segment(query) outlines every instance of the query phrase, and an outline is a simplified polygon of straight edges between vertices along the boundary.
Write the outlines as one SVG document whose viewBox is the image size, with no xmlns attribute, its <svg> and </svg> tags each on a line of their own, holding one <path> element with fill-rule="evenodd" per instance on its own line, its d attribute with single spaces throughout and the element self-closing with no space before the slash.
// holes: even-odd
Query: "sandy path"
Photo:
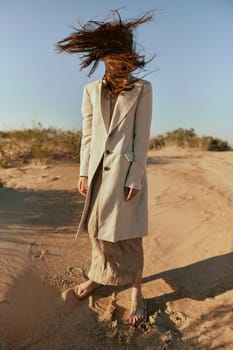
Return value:
<svg viewBox="0 0 233 350">
<path fill-rule="evenodd" d="M 74 241 L 74 235 L 83 207 L 83 199 L 76 190 L 78 167 L 70 165 L 54 165 L 50 167 L 37 165 L 16 169 L 0 170 L 0 178 L 5 184 L 0 191 L 0 349 L 91 349 L 103 349 L 106 345 L 110 349 L 203 349 L 233 349 L 233 215 L 233 153 L 211 153 L 170 149 L 157 151 L 150 151 L 148 159 L 149 202 L 149 220 L 150 234 L 144 240 L 145 261 L 143 291 L 148 305 L 148 321 L 145 326 L 134 329 L 125 323 L 128 313 L 130 292 L 129 288 L 121 289 L 104 288 L 95 292 L 94 297 L 78 302 L 71 293 L 61 293 L 84 279 L 77 267 L 88 269 L 90 261 L 90 245 L 87 236 Z"/>
</svg>

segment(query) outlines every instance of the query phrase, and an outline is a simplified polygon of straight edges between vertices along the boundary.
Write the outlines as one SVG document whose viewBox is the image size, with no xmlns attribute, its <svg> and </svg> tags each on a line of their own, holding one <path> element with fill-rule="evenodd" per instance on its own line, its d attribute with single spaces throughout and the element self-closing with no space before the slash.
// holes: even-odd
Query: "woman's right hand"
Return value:
<svg viewBox="0 0 233 350">
<path fill-rule="evenodd" d="M 80 193 L 84 196 L 86 196 L 88 191 L 88 177 L 86 176 L 81 176 L 80 178 L 79 176 L 78 185 L 78 189 Z"/>
</svg>

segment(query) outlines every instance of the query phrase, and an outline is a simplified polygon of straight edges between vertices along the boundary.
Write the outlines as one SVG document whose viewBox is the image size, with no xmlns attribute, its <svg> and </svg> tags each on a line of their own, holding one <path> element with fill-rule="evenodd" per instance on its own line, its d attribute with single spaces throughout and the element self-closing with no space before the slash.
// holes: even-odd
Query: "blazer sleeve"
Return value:
<svg viewBox="0 0 233 350">
<path fill-rule="evenodd" d="M 92 132 L 92 122 L 93 108 L 90 97 L 88 93 L 88 92 L 86 85 L 84 88 L 82 102 L 81 106 L 82 118 L 82 134 L 80 152 L 80 169 L 79 176 L 88 176 L 88 168 L 90 153 L 91 136 Z"/>
<path fill-rule="evenodd" d="M 152 87 L 150 82 L 147 82 L 144 86 L 139 98 L 135 116 L 135 124 L 133 146 L 134 157 L 132 162 L 126 179 L 125 186 L 136 189 L 141 190 L 142 186 L 142 179 L 145 171 L 147 160 L 147 154 L 149 147 L 150 133 L 152 117 Z"/>
</svg>

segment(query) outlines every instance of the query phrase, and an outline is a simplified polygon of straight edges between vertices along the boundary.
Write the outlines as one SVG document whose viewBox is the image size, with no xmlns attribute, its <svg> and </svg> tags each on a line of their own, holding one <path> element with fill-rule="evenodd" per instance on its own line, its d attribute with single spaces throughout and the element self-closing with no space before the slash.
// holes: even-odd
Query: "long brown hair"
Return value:
<svg viewBox="0 0 233 350">
<path fill-rule="evenodd" d="M 86 68 L 92 65 L 88 75 L 90 77 L 97 67 L 100 60 L 104 61 L 106 69 L 105 74 L 105 78 L 107 82 L 106 87 L 113 93 L 118 93 L 133 83 L 127 78 L 134 70 L 143 68 L 148 63 L 145 59 L 145 55 L 139 55 L 135 50 L 133 36 L 133 30 L 139 25 L 152 20 L 154 11 L 153 10 L 146 12 L 143 16 L 130 20 L 122 21 L 118 10 L 114 10 L 111 12 L 119 17 L 110 21 L 101 22 L 99 21 L 89 21 L 83 25 L 79 24 L 81 28 L 73 28 L 76 30 L 65 38 L 57 42 L 56 48 L 59 53 L 62 52 L 81 54 L 80 58 L 81 62 L 81 69 Z"/>
</svg>

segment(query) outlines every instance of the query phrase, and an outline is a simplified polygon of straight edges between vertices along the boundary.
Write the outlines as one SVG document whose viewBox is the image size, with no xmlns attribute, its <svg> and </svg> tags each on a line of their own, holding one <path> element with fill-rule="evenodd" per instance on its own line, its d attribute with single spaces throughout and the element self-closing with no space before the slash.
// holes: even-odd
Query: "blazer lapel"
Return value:
<svg viewBox="0 0 233 350">
<path fill-rule="evenodd" d="M 108 99 L 105 99 L 104 96 L 103 82 L 100 78 L 99 83 L 99 92 L 98 90 L 99 97 L 99 101 L 98 105 L 99 109 L 99 113 L 101 117 L 101 119 L 104 125 L 104 128 L 106 132 L 107 135 L 108 131 L 108 127 L 110 115 L 109 116 L 110 110 L 110 105 Z"/>
<path fill-rule="evenodd" d="M 111 121 L 108 132 L 109 135 L 126 116 L 129 111 L 135 103 L 140 93 L 141 89 L 141 85 L 137 83 L 135 83 L 133 89 L 126 91 L 121 92 L 118 97 L 115 105 Z"/>
<path fill-rule="evenodd" d="M 103 96 L 104 91 L 103 90 L 103 84 L 102 80 L 99 80 L 99 86 L 100 84 L 99 93 L 99 98 L 100 114 L 102 117 L 106 132 L 109 135 L 118 125 L 125 117 L 136 101 L 138 96 L 140 93 L 142 85 L 138 82 L 134 83 L 134 88 L 130 90 L 121 92 L 118 97 L 115 105 L 111 119 L 110 125 L 109 126 L 110 110 L 110 103 L 109 99 L 104 99 Z"/>
</svg>

